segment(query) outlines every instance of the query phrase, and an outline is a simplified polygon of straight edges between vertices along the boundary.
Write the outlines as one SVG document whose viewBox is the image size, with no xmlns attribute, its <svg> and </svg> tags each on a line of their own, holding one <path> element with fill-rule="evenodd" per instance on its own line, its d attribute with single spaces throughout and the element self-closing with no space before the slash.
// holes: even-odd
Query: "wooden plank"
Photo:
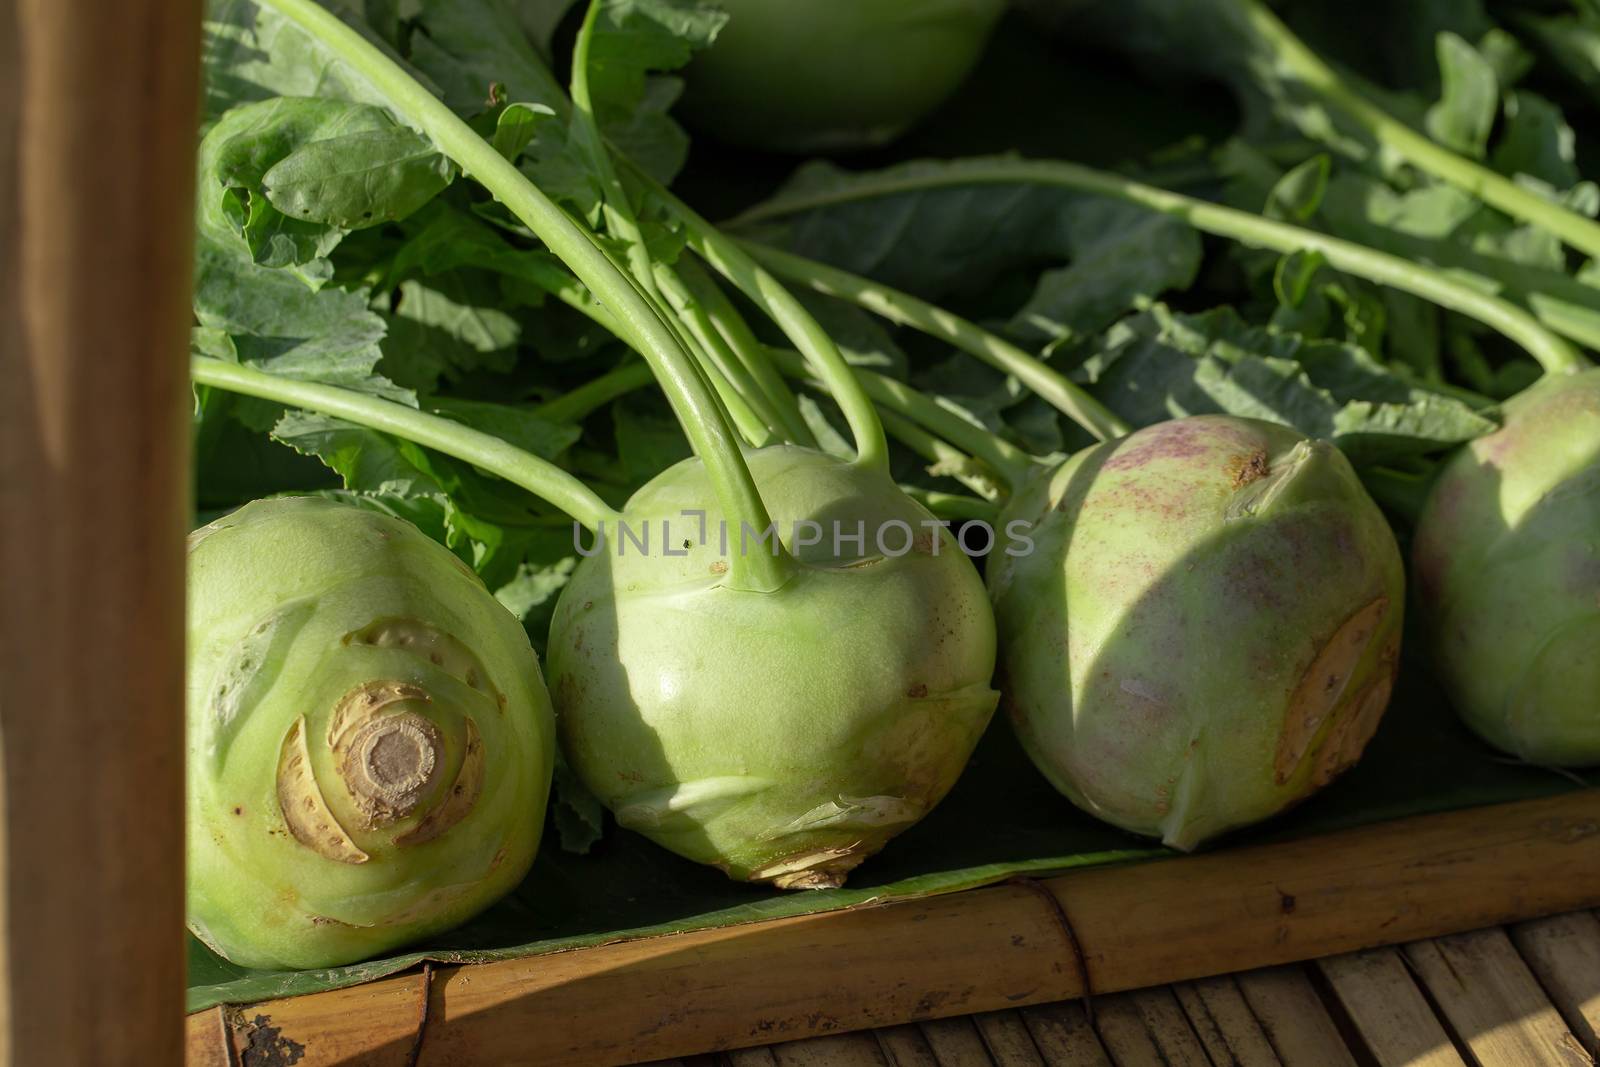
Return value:
<svg viewBox="0 0 1600 1067">
<path fill-rule="evenodd" d="M 727 1067 L 776 1067 L 776 1060 L 771 1049 L 764 1047 L 757 1047 L 741 1050 L 733 1050 L 726 1054 Z"/>
<path fill-rule="evenodd" d="M 502 963 L 437 968 L 423 1064 L 516 1058 L 589 1067 L 772 1042 L 782 1038 L 1073 999 L 1085 990 L 1060 914 L 1037 888 L 1003 885 L 958 894 L 623 943 Z M 1600 793 L 1590 790 L 1552 798 L 1393 821 L 1307 840 L 1243 848 L 1154 863 L 1073 872 L 1038 883 L 1059 901 L 1082 948 L 1092 990 L 1098 994 L 1266 966 L 1600 904 Z M 366 986 L 248 1007 L 305 1049 L 300 1067 L 337 1062 L 332 1052 L 355 1041 L 377 1048 L 410 1047 L 417 1020 L 414 997 L 372 1002 L 372 990 L 416 979 L 403 975 Z"/>
<path fill-rule="evenodd" d="M 1502 929 L 1489 929 L 1405 945 L 1404 954 L 1456 1035 L 1469 1047 L 1479 1063 L 1505 1067 L 1546 1067 L 1550 1065 L 1592 1067 L 1593 1062 L 1551 1004 Z"/>
<path fill-rule="evenodd" d="M 771 1049 L 778 1067 L 887 1067 L 887 1063 L 877 1042 L 871 1034 L 851 1033 L 811 1038 L 774 1045 Z"/>
<path fill-rule="evenodd" d="M 1213 1064 L 1236 1064 L 1240 1067 L 1278 1067 L 1280 1061 L 1234 980 L 1228 976 L 1219 976 L 1180 984 L 1173 989 Z"/>
<path fill-rule="evenodd" d="M 924 1022 L 919 1026 L 940 1067 L 993 1067 L 993 1062 L 981 1036 L 970 1018 L 962 1017 Z"/>
<path fill-rule="evenodd" d="M 929 1047 L 920 1029 L 916 1025 L 904 1024 L 875 1031 L 880 1047 L 891 1067 L 941 1067 L 937 1058 Z"/>
<path fill-rule="evenodd" d="M 1322 959 L 1317 964 L 1367 1048 L 1382 1067 L 1467 1067 L 1418 986 L 1397 949 L 1386 948 Z"/>
<path fill-rule="evenodd" d="M 1301 967 L 1279 967 L 1240 974 L 1236 978 L 1243 997 L 1285 1067 L 1355 1067 L 1355 1061 L 1329 1013 Z"/>
<path fill-rule="evenodd" d="M 1077 1001 L 1024 1008 L 1020 1013 L 1047 1067 L 1112 1067 L 1108 1055 L 1089 1021 L 1085 1008 Z"/>
<path fill-rule="evenodd" d="M 1509 929 L 1514 944 L 1562 1015 L 1570 1030 L 1577 1036 L 1591 1056 L 1600 1058 L 1600 919 L 1590 912 L 1579 912 L 1518 924 Z"/>
<path fill-rule="evenodd" d="M 997 1011 L 976 1014 L 973 1020 L 996 1067 L 1043 1067 L 1043 1061 L 1025 1024 L 1016 1011 Z"/>
<path fill-rule="evenodd" d="M 0 515 L 0 732 L 4 738 L 0 894 L 0 1060 L 57 1066 L 172 1063 L 183 1053 L 183 621 L 190 417 L 187 371 L 200 6 L 199 0 L 0 0 Z"/>
<path fill-rule="evenodd" d="M 1048 881 L 1076 929 L 1095 991 L 1140 988 L 1209 975 L 1242 971 L 1591 906 L 1600 891 L 1600 791 L 1589 789 L 1549 799 L 1405 819 L 1294 842 L 1217 852 L 1137 867 L 1088 870 Z"/>
<path fill-rule="evenodd" d="M 1163 988 L 1124 993 L 1096 999 L 1094 1023 L 1101 1039 L 1117 1067 L 1211 1067 L 1210 1061 L 1171 991 Z"/>
</svg>

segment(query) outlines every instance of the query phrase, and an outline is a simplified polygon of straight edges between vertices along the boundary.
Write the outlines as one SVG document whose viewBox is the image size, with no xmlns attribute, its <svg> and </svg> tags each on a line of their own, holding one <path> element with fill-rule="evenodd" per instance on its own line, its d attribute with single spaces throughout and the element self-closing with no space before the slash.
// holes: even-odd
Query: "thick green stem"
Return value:
<svg viewBox="0 0 1600 1067">
<path fill-rule="evenodd" d="M 974 520 L 995 524 L 999 515 L 999 508 L 993 503 L 983 499 L 907 485 L 900 485 L 901 491 L 921 504 L 938 518 L 955 521 Z"/>
<path fill-rule="evenodd" d="M 893 411 L 880 407 L 879 413 L 888 435 L 931 463 L 930 473 L 953 478 L 986 500 L 994 500 L 1003 495 L 1004 487 L 1000 485 L 997 476 L 986 466 L 911 420 Z"/>
<path fill-rule="evenodd" d="M 887 472 L 889 459 L 887 441 L 873 405 L 855 374 L 828 334 L 784 286 L 733 241 L 635 165 L 631 167 L 634 178 L 673 215 L 686 230 L 690 247 L 766 313 L 812 365 L 843 413 L 854 438 L 858 464 Z"/>
<path fill-rule="evenodd" d="M 651 384 L 654 379 L 648 364 L 630 359 L 624 364 L 568 392 L 534 408 L 532 414 L 547 421 L 557 423 L 577 423 L 610 401 Z"/>
<path fill-rule="evenodd" d="M 263 0 L 361 73 L 383 93 L 401 115 L 431 139 L 436 147 L 487 189 L 552 250 L 605 305 L 621 327 L 619 334 L 645 356 L 705 468 L 721 507 L 730 518 L 765 530 L 772 522 L 742 456 L 738 440 L 715 395 L 657 307 L 609 258 L 588 233 L 443 103 L 370 42 L 312 0 Z M 793 561 L 785 552 L 733 554 L 727 579 L 734 588 L 764 591 L 780 588 L 793 572 Z"/>
<path fill-rule="evenodd" d="M 799 408 L 796 397 L 768 358 L 766 349 L 714 279 L 692 257 L 683 257 L 676 266 L 678 275 L 725 343 L 753 379 L 776 416 L 787 439 L 793 443 L 808 447 L 816 447 L 816 442 Z"/>
<path fill-rule="evenodd" d="M 353 390 L 266 373 L 249 366 L 198 356 L 191 358 L 191 373 L 195 382 L 336 417 L 413 442 L 493 473 L 519 486 L 567 514 L 592 532 L 619 515 L 577 478 L 548 461 L 517 448 L 500 439 L 451 420 Z"/>
<path fill-rule="evenodd" d="M 574 46 L 571 94 L 574 106 L 572 126 L 573 137 L 601 184 L 603 194 L 601 207 L 608 231 L 622 243 L 626 257 L 625 266 L 651 300 L 672 305 L 678 317 L 666 316 L 684 349 L 694 357 L 744 439 L 758 448 L 772 442 L 776 435 L 774 422 L 753 408 L 743 384 L 716 352 L 706 349 L 701 332 L 684 319 L 683 303 L 664 291 L 662 282 L 670 279 L 670 268 L 652 262 L 641 227 L 616 172 L 596 117 L 589 88 L 590 55 L 595 29 L 602 3 L 591 0 Z"/>
<path fill-rule="evenodd" d="M 777 197 L 746 212 L 736 223 L 769 220 L 839 204 L 941 188 L 991 184 L 1052 186 L 1123 200 L 1186 221 L 1196 229 L 1248 245 L 1287 254 L 1302 251 L 1317 251 L 1336 269 L 1425 299 L 1487 325 L 1523 348 L 1551 374 L 1584 370 L 1589 364 L 1576 348 L 1546 328 L 1525 310 L 1431 268 L 1348 241 L 1071 163 L 996 158 L 951 164 L 939 172 L 909 176 L 860 176 L 843 189 Z"/>
<path fill-rule="evenodd" d="M 857 368 L 856 374 L 871 402 L 896 413 L 925 428 L 989 466 L 1002 481 L 1002 487 L 1009 492 L 1019 486 L 1037 462 L 1035 458 L 981 426 L 939 404 L 936 400 L 897 380 Z M 798 353 L 773 348 L 770 353 L 781 371 L 791 377 L 806 380 L 814 374 L 814 370 Z"/>
<path fill-rule="evenodd" d="M 1129 432 L 1130 426 L 1087 392 L 1030 353 L 967 320 L 916 298 L 863 277 L 755 242 L 740 241 L 753 256 L 783 278 L 851 302 L 890 321 L 947 342 L 1015 378 L 1100 441 L 1122 436 Z"/>
<path fill-rule="evenodd" d="M 1253 0 L 1243 0 L 1240 6 L 1248 25 L 1281 64 L 1286 64 L 1299 81 L 1368 132 L 1378 142 L 1419 169 L 1456 186 L 1513 217 L 1544 228 L 1565 243 L 1591 257 L 1600 257 L 1600 223 L 1575 213 L 1446 148 L 1392 116 L 1355 89 L 1300 40 L 1266 5 Z"/>
<path fill-rule="evenodd" d="M 752 423 L 760 427 L 761 436 L 767 441 L 787 438 L 782 423 L 746 366 L 731 350 L 702 307 L 674 269 L 661 263 L 656 268 L 657 287 L 695 345 L 724 402 L 744 429 Z"/>
</svg>

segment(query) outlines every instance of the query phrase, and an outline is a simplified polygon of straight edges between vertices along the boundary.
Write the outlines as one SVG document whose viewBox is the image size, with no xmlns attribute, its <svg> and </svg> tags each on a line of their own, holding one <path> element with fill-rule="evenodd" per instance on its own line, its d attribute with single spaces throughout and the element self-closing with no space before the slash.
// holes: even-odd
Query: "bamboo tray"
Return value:
<svg viewBox="0 0 1600 1067">
<path fill-rule="evenodd" d="M 1585 789 L 1554 797 L 1406 818 L 1313 837 L 1156 862 L 1105 867 L 923 899 L 764 921 L 480 965 L 431 967 L 348 989 L 196 1013 L 188 1018 L 187 1061 L 192 1067 L 295 1062 L 300 1065 L 513 1062 L 592 1067 L 754 1045 L 790 1038 L 1081 997 L 1328 955 L 1600 905 L 1600 789 Z"/>
</svg>

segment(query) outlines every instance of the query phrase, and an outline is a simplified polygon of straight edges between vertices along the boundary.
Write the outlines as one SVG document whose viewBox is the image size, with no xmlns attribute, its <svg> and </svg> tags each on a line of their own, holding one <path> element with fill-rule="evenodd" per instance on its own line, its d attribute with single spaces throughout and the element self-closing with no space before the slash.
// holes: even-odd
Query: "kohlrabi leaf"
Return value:
<svg viewBox="0 0 1600 1067">
<path fill-rule="evenodd" d="M 203 125 L 209 125 L 235 105 L 275 97 L 312 97 L 390 107 L 389 98 L 325 44 L 268 6 L 253 0 L 208 0 L 202 35 Z M 403 66 L 405 61 L 393 50 L 394 22 L 385 4 L 352 0 L 328 0 L 323 4 Z M 409 69 L 410 74 L 431 86 L 423 72 Z"/>
<path fill-rule="evenodd" d="M 1194 282 L 1200 266 L 1201 244 L 1198 233 L 1182 221 L 1132 206 L 1086 198 L 1063 206 L 1056 219 L 1069 265 L 1044 272 L 1028 302 L 1012 317 L 1008 331 L 1033 343 L 1070 342 L 1103 329 L 1126 310 L 1171 291 L 1184 291 Z"/>
<path fill-rule="evenodd" d="M 444 100 L 459 114 L 468 117 L 492 110 L 500 100 L 545 106 L 559 115 L 565 115 L 569 106 L 564 91 L 527 35 L 518 13 L 519 5 L 508 0 L 423 0 L 411 40 L 411 60 L 442 87 Z"/>
<path fill-rule="evenodd" d="M 1045 276 L 1012 325 L 1036 340 L 1061 339 L 1100 328 L 1136 301 L 1189 285 L 1199 264 L 1199 238 L 1186 224 L 1117 202 L 1039 186 L 979 184 L 895 192 L 898 182 L 934 175 L 959 175 L 966 161 L 914 161 L 878 171 L 851 173 L 822 162 L 802 166 L 774 199 L 808 205 L 775 227 L 763 228 L 761 236 L 807 257 L 819 259 L 933 300 L 980 291 L 1006 270 L 1067 263 L 1064 273 Z M 871 189 L 885 194 L 852 199 L 854 194 Z"/>
<path fill-rule="evenodd" d="M 558 749 L 555 769 L 550 817 L 556 829 L 561 850 L 576 855 L 587 855 L 602 835 L 604 823 L 604 808 L 566 763 Z"/>
<path fill-rule="evenodd" d="M 430 397 L 423 404 L 425 409 L 499 438 L 524 451 L 552 460 L 578 440 L 582 430 L 576 425 L 551 423 L 522 406 L 504 403 L 446 397 Z"/>
<path fill-rule="evenodd" d="M 1426 113 L 1427 131 L 1442 144 L 1468 157 L 1481 159 L 1485 154 L 1488 138 L 1499 107 L 1499 83 L 1494 66 L 1473 46 L 1455 34 L 1446 32 L 1438 36 L 1438 60 L 1442 83 L 1440 100 Z"/>
<path fill-rule="evenodd" d="M 1528 90 L 1519 90 L 1507 95 L 1504 105 L 1504 129 L 1493 152 L 1491 161 L 1496 169 L 1509 175 L 1527 175 L 1547 183 L 1555 189 L 1564 190 L 1576 184 L 1580 177 L 1575 161 L 1575 133 L 1558 108 L 1548 100 Z"/>
<path fill-rule="evenodd" d="M 351 230 L 402 219 L 430 201 L 449 184 L 454 166 L 424 138 L 410 129 L 398 126 L 340 135 L 303 144 L 272 166 L 261 179 L 261 191 L 283 215 Z"/>
<path fill-rule="evenodd" d="M 1405 383 L 1356 346 L 1324 341 L 1307 341 L 1297 335 L 1248 325 L 1228 308 L 1197 315 L 1177 314 L 1158 305 L 1113 327 L 1079 373 L 1093 385 L 1096 395 L 1136 427 L 1187 414 L 1222 413 L 1275 421 L 1341 445 L 1357 463 L 1377 463 L 1442 450 L 1492 430 L 1496 423 L 1460 401 Z"/>
<path fill-rule="evenodd" d="M 474 567 L 492 589 L 512 579 L 533 541 L 550 537 L 551 521 L 533 510 L 534 498 L 517 488 L 473 471 L 469 466 L 404 441 L 328 416 L 292 411 L 285 414 L 272 429 L 272 437 L 298 451 L 318 458 L 341 477 L 346 490 L 386 500 L 412 502 L 402 506 L 413 508 L 426 504 L 437 507 L 444 543 Z"/>
<path fill-rule="evenodd" d="M 434 392 L 441 377 L 455 378 L 464 372 L 482 368 L 506 371 L 514 364 L 514 349 L 522 332 L 517 318 L 495 305 L 496 288 L 483 284 L 482 278 L 466 271 L 453 271 L 425 281 L 411 278 L 400 283 L 388 322 L 389 339 L 384 343 L 384 370 L 396 380 L 421 391 Z"/>
</svg>

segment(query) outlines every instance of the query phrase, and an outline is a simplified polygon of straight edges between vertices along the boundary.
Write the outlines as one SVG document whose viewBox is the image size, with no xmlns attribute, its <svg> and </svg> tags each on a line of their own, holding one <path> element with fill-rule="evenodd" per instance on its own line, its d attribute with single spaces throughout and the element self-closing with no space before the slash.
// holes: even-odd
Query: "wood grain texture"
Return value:
<svg viewBox="0 0 1600 1067">
<path fill-rule="evenodd" d="M 1236 1064 L 1240 1067 L 1278 1067 L 1280 1062 L 1268 1039 L 1232 977 L 1219 976 L 1177 985 L 1174 991 L 1213 1064 Z"/>
<path fill-rule="evenodd" d="M 1479 1063 L 1503 1067 L 1592 1067 L 1593 1061 L 1563 1021 L 1502 929 L 1489 929 L 1405 945 L 1404 955 L 1459 1039 L 1469 1047 Z"/>
<path fill-rule="evenodd" d="M 1118 1067 L 1211 1067 L 1211 1063 L 1179 1004 L 1169 989 L 1136 990 L 1096 1000 L 1095 1026 L 1105 1047 Z"/>
<path fill-rule="evenodd" d="M 1382 1067 L 1467 1067 L 1396 949 L 1386 948 L 1318 960 L 1317 965 L 1367 1048 Z"/>
<path fill-rule="evenodd" d="M 1043 1060 L 1019 1014 L 1014 1011 L 998 1011 L 975 1014 L 973 1020 L 995 1067 L 1043 1067 Z"/>
<path fill-rule="evenodd" d="M 1285 966 L 1239 974 L 1236 979 L 1244 999 L 1282 1063 L 1287 1067 L 1355 1067 L 1355 1060 L 1303 969 Z"/>
<path fill-rule="evenodd" d="M 927 1043 L 940 1067 L 991 1067 L 991 1060 L 982 1037 L 971 1018 L 962 1017 L 930 1021 L 921 1024 L 920 1028 Z"/>
<path fill-rule="evenodd" d="M 778 1067 L 888 1067 L 882 1051 L 872 1034 L 851 1033 L 805 1039 L 773 1046 L 772 1051 Z"/>
<path fill-rule="evenodd" d="M 1561 1014 L 1569 1027 L 1592 1057 L 1600 1057 L 1600 919 L 1590 912 L 1578 912 L 1519 924 L 1509 929 L 1513 943 Z"/>
<path fill-rule="evenodd" d="M 1600 792 L 1586 791 L 1548 799 L 1407 819 L 1302 841 L 1237 849 L 1149 864 L 1080 871 L 1026 886 L 1005 885 L 938 897 L 663 937 L 493 964 L 436 968 L 422 1065 L 522 1058 L 545 1064 L 595 1067 L 1076 998 L 1085 990 L 1060 914 L 1037 889 L 1041 886 L 1059 901 L 1083 952 L 1091 990 L 1101 994 L 1267 966 L 1591 906 L 1600 895 Z M 303 1047 L 302 1067 L 339 1062 L 357 1050 L 372 1063 L 406 1063 L 418 1022 L 414 976 L 399 976 L 362 987 L 249 1006 L 242 1011 Z M 201 1016 L 189 1024 L 201 1043 L 215 1031 Z"/>
<path fill-rule="evenodd" d="M 919 1028 L 911 1023 L 877 1030 L 876 1034 L 881 1048 L 890 1067 L 942 1067 Z"/>
<path fill-rule="evenodd" d="M 0 515 L 0 691 L 5 865 L 0 890 L 5 946 L 0 1028 L 5 1063 L 57 1065 L 176 1063 L 183 1050 L 182 828 L 184 543 L 189 505 L 187 352 L 200 11 L 199 0 L 0 0 Z"/>
<path fill-rule="evenodd" d="M 1111 1062 L 1088 1017 L 1086 1009 L 1081 1003 L 1072 1002 L 1039 1006 L 1022 1009 L 1021 1015 L 1047 1067 L 1111 1067 Z"/>
<path fill-rule="evenodd" d="M 741 1050 L 733 1050 L 726 1055 L 728 1067 L 776 1067 L 776 1060 L 770 1048 L 758 1047 Z"/>
</svg>

